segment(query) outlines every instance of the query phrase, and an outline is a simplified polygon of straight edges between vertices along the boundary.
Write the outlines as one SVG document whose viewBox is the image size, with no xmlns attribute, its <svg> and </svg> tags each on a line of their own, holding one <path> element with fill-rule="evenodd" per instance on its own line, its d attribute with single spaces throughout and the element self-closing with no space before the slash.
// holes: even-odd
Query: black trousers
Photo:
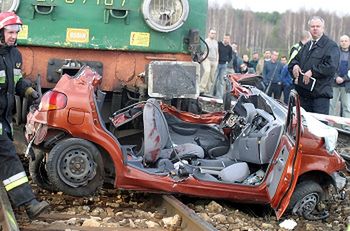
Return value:
<svg viewBox="0 0 350 231">
<path fill-rule="evenodd" d="M 329 98 L 310 98 L 300 97 L 300 101 L 301 105 L 307 112 L 311 112 L 316 113 L 328 115 L 329 114 L 330 100 Z"/>
<path fill-rule="evenodd" d="M 284 102 L 287 106 L 288 105 L 290 93 L 293 88 L 294 90 L 294 86 L 293 84 L 291 85 L 283 85 L 283 92 Z"/>
<path fill-rule="evenodd" d="M 267 95 L 271 97 L 272 97 L 272 93 L 274 98 L 279 100 L 281 98 L 282 92 L 282 84 L 280 83 L 271 83 L 271 85 L 269 89 L 268 90 Z"/>
<path fill-rule="evenodd" d="M 21 161 L 16 153 L 15 147 L 11 139 L 7 139 L 3 135 L 1 140 L 0 138 L 0 180 L 3 181 L 21 172 L 25 172 Z M 29 183 L 24 183 L 12 189 L 7 192 L 11 201 L 13 206 L 16 207 L 20 206 L 31 200 L 35 198 L 35 196 Z"/>
</svg>

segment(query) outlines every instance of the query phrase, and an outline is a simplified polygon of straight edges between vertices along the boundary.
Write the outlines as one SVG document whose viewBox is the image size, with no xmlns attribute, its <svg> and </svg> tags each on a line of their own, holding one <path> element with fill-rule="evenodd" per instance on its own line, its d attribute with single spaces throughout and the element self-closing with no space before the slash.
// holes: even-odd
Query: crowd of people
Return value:
<svg viewBox="0 0 350 231">
<path fill-rule="evenodd" d="M 306 111 L 323 114 L 339 115 L 350 119 L 350 40 L 348 35 L 342 35 L 339 40 L 339 45 L 335 42 L 325 35 L 325 22 L 320 16 L 312 16 L 308 22 L 308 29 L 301 33 L 300 41 L 292 46 L 288 55 L 280 55 L 278 50 L 265 50 L 261 58 L 259 52 L 253 52 L 250 60 L 248 54 L 239 55 L 237 49 L 237 43 L 230 44 L 230 35 L 226 33 L 222 41 L 216 41 L 216 29 L 210 29 L 208 36 L 205 40 L 209 47 L 208 53 L 208 57 L 203 63 L 203 72 L 200 83 L 200 93 L 207 94 L 220 98 L 224 95 L 225 74 L 238 73 L 243 74 L 250 73 L 254 73 L 263 77 L 264 91 L 270 96 L 288 103 L 290 90 L 295 89 L 298 93 L 301 100 L 301 105 Z M 341 107 L 338 114 L 337 106 L 340 100 Z M 342 128 L 350 130 L 350 127 L 345 126 Z"/>
</svg>

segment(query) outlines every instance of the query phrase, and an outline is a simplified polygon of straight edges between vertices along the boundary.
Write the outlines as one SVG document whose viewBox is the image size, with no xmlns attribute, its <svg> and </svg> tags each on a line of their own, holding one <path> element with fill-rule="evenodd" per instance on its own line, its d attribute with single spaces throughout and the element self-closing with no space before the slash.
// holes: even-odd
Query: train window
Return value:
<svg viewBox="0 0 350 231">
<path fill-rule="evenodd" d="M 148 25 L 153 29 L 157 31 L 164 32 L 170 32 L 175 30 L 181 27 L 187 19 L 189 11 L 189 7 L 188 0 L 144 0 L 142 9 L 145 20 Z"/>
<path fill-rule="evenodd" d="M 0 12 L 5 12 L 16 11 L 19 5 L 20 1 L 21 0 L 0 0 Z"/>
</svg>

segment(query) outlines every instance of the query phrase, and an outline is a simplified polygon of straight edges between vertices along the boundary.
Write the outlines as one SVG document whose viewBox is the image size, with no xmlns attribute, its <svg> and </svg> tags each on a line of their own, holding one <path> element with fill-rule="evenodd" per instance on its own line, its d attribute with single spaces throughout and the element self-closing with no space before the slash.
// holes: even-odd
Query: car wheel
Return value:
<svg viewBox="0 0 350 231">
<path fill-rule="evenodd" d="M 49 180 L 46 168 L 46 164 L 45 153 L 41 151 L 37 151 L 35 155 L 35 159 L 34 160 L 30 159 L 29 164 L 29 172 L 34 183 L 38 185 L 39 187 L 49 191 L 51 192 L 55 192 L 58 190 L 57 189 Z"/>
<path fill-rule="evenodd" d="M 298 184 L 291 198 L 288 208 L 288 210 L 292 212 L 292 214 L 300 216 L 305 216 L 303 217 L 310 215 L 316 210 L 317 206 L 317 205 L 322 199 L 324 195 L 324 191 L 321 186 L 317 183 L 313 181 L 304 181 Z"/>
<path fill-rule="evenodd" d="M 76 138 L 70 138 L 60 142 L 50 151 L 47 162 L 48 175 L 50 180 L 57 189 L 69 195 L 76 196 L 88 196 L 94 194 L 103 185 L 104 175 L 104 170 L 103 161 L 100 153 L 96 146 L 87 140 Z"/>
</svg>

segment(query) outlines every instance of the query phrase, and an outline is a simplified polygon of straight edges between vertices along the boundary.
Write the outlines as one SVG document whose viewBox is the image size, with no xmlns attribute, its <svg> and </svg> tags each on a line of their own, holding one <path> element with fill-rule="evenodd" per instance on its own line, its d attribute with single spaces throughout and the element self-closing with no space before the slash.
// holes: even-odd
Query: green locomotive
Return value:
<svg viewBox="0 0 350 231">
<path fill-rule="evenodd" d="M 150 63 L 156 63 L 155 65 L 181 64 L 185 62 L 183 66 L 188 71 L 194 60 L 202 59 L 203 53 L 203 44 L 199 37 L 204 35 L 206 25 L 208 2 L 204 0 L 0 0 L 1 11 L 15 11 L 21 18 L 24 24 L 18 38 L 19 47 L 24 59 L 23 71 L 25 76 L 34 80 L 40 77 L 42 89 L 51 89 L 64 73 L 72 75 L 84 65 L 88 65 L 92 67 L 103 76 L 101 90 L 107 93 L 107 98 L 112 98 L 113 108 L 120 108 L 126 105 L 128 100 L 147 96 L 148 83 L 142 74 Z M 195 69 L 198 79 L 198 64 Z M 182 72 L 177 70 L 168 73 L 177 73 Z"/>
</svg>

